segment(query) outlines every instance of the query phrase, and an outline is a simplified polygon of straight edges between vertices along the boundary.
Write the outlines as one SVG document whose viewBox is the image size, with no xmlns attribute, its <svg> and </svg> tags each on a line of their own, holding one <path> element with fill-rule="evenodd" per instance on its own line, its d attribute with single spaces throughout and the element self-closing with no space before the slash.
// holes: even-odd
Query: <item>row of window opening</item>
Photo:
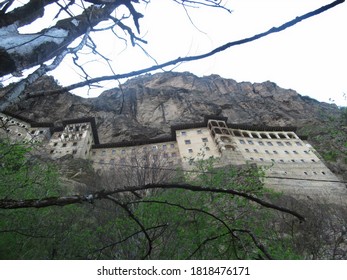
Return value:
<svg viewBox="0 0 347 280">
<path fill-rule="evenodd" d="M 295 150 L 291 151 L 292 152 L 285 150 L 284 153 L 287 154 L 291 154 L 291 153 L 295 154 L 299 154 L 299 152 Z M 267 154 L 271 154 L 271 152 L 269 150 L 265 150 L 266 155 Z M 279 152 L 275 150 L 273 150 L 272 153 L 275 154 L 279 154 Z M 257 149 L 253 149 L 253 152 L 258 153 L 260 152 Z M 248 153 L 250 153 L 251 152 L 249 148 L 248 150 L 247 148 L 244 150 Z M 310 154 L 310 151 L 305 150 L 304 153 L 306 154 Z"/>
<path fill-rule="evenodd" d="M 306 162 L 306 160 L 304 159 L 297 160 L 293 159 L 285 161 L 284 159 L 274 160 L 276 159 L 271 159 L 271 162 L 281 162 L 279 163 L 291 162 L 295 163 L 296 162 Z M 258 160 L 252 157 L 248 158 L 252 161 Z M 257 159 L 262 162 L 265 161 L 265 160 L 266 159 L 262 158 Z M 314 159 L 309 160 L 312 162 L 318 162 Z"/>
<path fill-rule="evenodd" d="M 269 141 L 268 141 L 264 143 L 263 141 L 257 141 L 255 142 L 251 140 L 247 140 L 247 141 L 241 139 L 239 140 L 240 144 L 246 144 L 246 142 L 251 145 L 254 145 L 256 143 L 261 146 L 265 146 L 265 144 L 268 146 L 274 146 L 274 143 Z M 292 142 L 287 141 L 285 142 L 278 141 L 275 143 L 279 146 L 293 146 Z M 295 143 L 296 146 L 303 146 L 301 142 L 297 141 Z"/>
<path fill-rule="evenodd" d="M 208 138 L 201 138 L 201 139 L 203 143 L 207 143 L 208 142 Z M 186 141 L 185 139 L 185 144 L 187 145 L 191 144 L 191 140 L 187 139 Z"/>
</svg>

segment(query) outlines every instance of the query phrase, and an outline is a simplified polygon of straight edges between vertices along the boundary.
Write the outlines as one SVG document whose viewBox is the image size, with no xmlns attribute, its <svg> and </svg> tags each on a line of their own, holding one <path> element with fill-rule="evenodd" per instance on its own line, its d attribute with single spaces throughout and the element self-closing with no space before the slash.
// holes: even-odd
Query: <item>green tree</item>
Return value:
<svg viewBox="0 0 347 280">
<path fill-rule="evenodd" d="M 302 217 L 295 213 L 262 200 L 265 194 L 261 181 L 262 171 L 250 165 L 242 169 L 229 168 L 213 169 L 213 159 L 196 162 L 197 166 L 193 172 L 177 172 L 181 176 L 171 183 L 157 183 L 153 181 L 135 186 L 121 186 L 121 182 L 117 181 L 117 186 L 104 184 L 112 184 L 112 180 L 103 181 L 102 177 L 96 179 L 99 183 L 99 191 L 87 194 L 66 196 L 67 190 L 59 187 L 59 177 L 54 167 L 29 155 L 31 148 L 23 144 L 1 142 L 1 160 L 3 180 L 1 186 L 0 257 L 4 259 L 184 259 L 213 259 L 228 258 L 232 259 L 277 258 L 295 258 L 290 250 L 274 231 L 269 230 L 266 218 L 269 212 L 263 209 L 268 208 L 276 209 Z M 156 178 L 162 178 L 156 169 Z M 154 178 L 147 173 L 146 177 Z M 75 188 L 71 193 L 78 192 Z"/>
</svg>

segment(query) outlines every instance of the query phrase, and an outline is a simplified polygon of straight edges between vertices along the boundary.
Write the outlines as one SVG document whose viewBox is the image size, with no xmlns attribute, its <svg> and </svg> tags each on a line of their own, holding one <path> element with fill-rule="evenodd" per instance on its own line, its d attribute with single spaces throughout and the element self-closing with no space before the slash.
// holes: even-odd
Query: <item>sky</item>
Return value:
<svg viewBox="0 0 347 280">
<path fill-rule="evenodd" d="M 231 48 L 223 52 L 206 59 L 182 64 L 164 69 L 168 71 L 188 71 L 198 76 L 205 76 L 215 74 L 238 81 L 260 82 L 271 81 L 284 88 L 289 88 L 320 101 L 336 103 L 341 106 L 347 106 L 347 101 L 343 94 L 347 92 L 346 68 L 347 64 L 347 41 L 346 37 L 347 21 L 347 2 L 332 9 L 298 24 L 282 32 L 273 34 L 253 42 Z M 152 0 L 146 7 L 135 5 L 145 16 L 140 22 L 142 37 L 149 42 L 142 46 L 157 63 L 162 63 L 179 57 L 196 55 L 207 52 L 228 42 L 241 39 L 262 32 L 329 3 L 334 0 L 234 0 L 224 1 L 225 5 L 232 10 L 231 14 L 221 9 L 204 7 L 185 9 L 172 0 Z M 154 60 L 145 54 L 141 48 L 127 45 L 121 40 L 115 40 L 112 34 L 100 34 L 94 37 L 100 51 L 112 60 L 113 70 L 116 74 L 125 73 L 155 65 Z M 77 74 L 70 57 L 63 61 L 62 65 L 52 73 L 62 86 L 82 80 Z M 93 58 L 89 55 L 82 61 L 92 77 L 111 74 L 105 61 Z M 91 90 L 83 88 L 73 92 L 86 97 L 95 97 L 105 89 L 118 86 L 119 81 L 110 81 L 102 84 L 104 88 Z M 121 16 L 121 10 L 116 15 Z"/>
</svg>

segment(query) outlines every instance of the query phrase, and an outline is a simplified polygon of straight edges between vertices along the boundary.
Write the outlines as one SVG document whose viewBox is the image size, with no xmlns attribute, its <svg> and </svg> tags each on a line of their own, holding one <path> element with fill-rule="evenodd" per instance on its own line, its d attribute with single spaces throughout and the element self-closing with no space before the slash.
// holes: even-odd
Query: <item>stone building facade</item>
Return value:
<svg viewBox="0 0 347 280">
<path fill-rule="evenodd" d="M 341 200 L 346 201 L 346 187 L 326 166 L 316 151 L 304 138 L 297 135 L 295 127 L 260 127 L 231 124 L 227 122 L 227 118 L 214 116 L 206 117 L 203 122 L 171 126 L 171 137 L 150 140 L 112 143 L 100 143 L 94 118 L 85 118 L 61 121 L 62 126 L 55 126 L 50 123 L 39 123 L 7 113 L 0 113 L 0 137 L 6 137 L 12 140 L 23 140 L 41 144 L 42 149 L 54 159 L 70 154 L 76 158 L 89 159 L 96 170 L 109 170 L 117 166 L 140 166 L 155 162 L 161 162 L 160 166 L 168 168 L 180 166 L 185 170 L 191 169 L 193 160 L 212 157 L 216 159 L 216 164 L 220 166 L 253 163 L 266 168 L 265 185 L 276 190 L 300 196 L 323 196 L 332 201 Z"/>
</svg>

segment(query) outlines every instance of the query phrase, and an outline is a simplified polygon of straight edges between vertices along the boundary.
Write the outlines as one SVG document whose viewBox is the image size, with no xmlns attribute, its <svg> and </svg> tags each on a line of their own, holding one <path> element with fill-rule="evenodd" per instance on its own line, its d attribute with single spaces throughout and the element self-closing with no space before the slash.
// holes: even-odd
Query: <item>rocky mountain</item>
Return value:
<svg viewBox="0 0 347 280">
<path fill-rule="evenodd" d="M 230 123 L 283 126 L 287 125 L 301 127 L 323 122 L 329 116 L 338 114 L 339 110 L 337 106 L 325 103 L 321 103 L 308 97 L 302 96 L 292 89 L 284 89 L 269 81 L 261 83 L 237 82 L 231 79 L 224 79 L 217 75 L 198 77 L 190 73 L 183 73 L 167 72 L 150 75 L 145 75 L 129 80 L 120 87 L 106 91 L 96 98 L 86 99 L 67 93 L 29 99 L 9 109 L 14 113 L 41 122 L 55 122 L 59 120 L 92 116 L 96 118 L 101 143 L 161 137 L 169 134 L 171 125 L 179 123 L 196 122 L 201 122 L 204 115 L 220 115 L 227 116 Z M 45 77 L 27 90 L 34 92 L 43 89 L 50 89 L 58 87 L 52 77 Z"/>
</svg>

